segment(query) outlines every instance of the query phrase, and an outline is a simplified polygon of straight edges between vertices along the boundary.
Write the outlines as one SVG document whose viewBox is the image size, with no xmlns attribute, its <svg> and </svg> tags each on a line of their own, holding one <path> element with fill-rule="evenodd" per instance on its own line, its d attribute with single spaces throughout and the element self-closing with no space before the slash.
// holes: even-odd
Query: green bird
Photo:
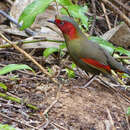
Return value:
<svg viewBox="0 0 130 130">
<path fill-rule="evenodd" d="M 78 25 L 74 20 L 75 19 L 65 16 L 63 16 L 65 17 L 57 18 L 53 21 L 51 20 L 47 21 L 53 23 L 62 31 L 67 47 L 67 48 L 72 59 L 75 63 L 78 66 L 82 69 L 93 74 L 93 75 L 97 75 L 101 73 L 104 75 L 111 75 L 111 69 L 116 71 L 117 72 L 122 72 L 127 73 L 130 77 L 130 70 L 127 69 L 121 64 L 114 59 L 107 50 L 101 47 L 98 43 L 88 40 L 88 39 L 80 29 Z"/>
</svg>

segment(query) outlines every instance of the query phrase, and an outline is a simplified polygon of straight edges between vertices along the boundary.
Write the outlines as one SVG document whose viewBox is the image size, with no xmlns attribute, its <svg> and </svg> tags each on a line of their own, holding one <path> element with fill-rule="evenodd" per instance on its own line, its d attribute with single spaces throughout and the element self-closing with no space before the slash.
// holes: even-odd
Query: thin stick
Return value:
<svg viewBox="0 0 130 130">
<path fill-rule="evenodd" d="M 18 23 L 19 22 L 12 17 L 6 13 L 4 11 L 0 10 L 0 14 L 1 14 L 11 21 L 13 23 L 19 27 L 23 26 L 22 25 Z M 32 36 L 35 35 L 35 31 L 34 33 L 31 29 L 25 29 L 25 31 L 27 34 Z"/>
<path fill-rule="evenodd" d="M 53 43 L 54 42 L 60 43 L 63 42 L 64 44 L 64 41 L 62 40 L 51 40 L 44 38 L 46 39 L 42 39 L 34 40 L 36 39 L 29 41 L 24 41 L 17 42 L 13 42 L 11 43 L 16 45 L 20 44 L 22 42 L 22 44 L 26 44 L 31 43 L 41 42 L 48 41 Z M 3 44 L 5 45 L 0 45 L 0 48 L 11 48 L 13 46 L 10 44 Z M 44 43 L 43 42 L 43 44 L 44 44 Z"/>
<path fill-rule="evenodd" d="M 105 6 L 101 1 L 101 4 L 104 14 L 106 21 L 108 25 L 109 31 L 111 28 L 110 22 L 108 16 L 108 15 L 105 14 L 107 13 L 106 10 Z"/>
<path fill-rule="evenodd" d="M 10 100 L 16 102 L 20 104 L 22 103 L 22 100 L 19 98 L 14 97 L 6 95 L 5 93 L 0 93 L 0 97 L 4 98 L 5 99 Z M 35 110 L 37 110 L 39 109 L 35 106 L 31 104 L 26 104 L 25 102 L 26 106 L 29 106 L 27 107 L 31 108 Z"/>
<path fill-rule="evenodd" d="M 130 19 L 122 12 L 114 5 L 109 1 L 107 0 L 101 0 L 102 2 L 108 6 L 110 7 L 108 8 L 110 8 L 116 13 L 120 15 L 120 16 L 129 27 L 130 27 Z"/>
<path fill-rule="evenodd" d="M 0 113 L 0 115 L 11 120 L 19 123 L 29 127 L 34 129 L 35 130 L 37 129 L 31 125 L 26 123 L 27 122 L 23 122 L 19 120 L 17 120 L 6 115 L 2 113 Z"/>
<path fill-rule="evenodd" d="M 126 11 L 130 12 L 130 10 L 129 6 L 128 6 L 124 4 L 119 0 L 112 0 L 112 2 L 114 2 L 118 4 L 119 6 L 123 7 Z"/>
<path fill-rule="evenodd" d="M 12 44 L 12 42 L 5 37 L 1 32 L 0 35 L 0 36 L 11 45 L 17 50 L 21 53 L 26 57 L 31 60 L 34 64 L 38 66 L 41 71 L 51 78 L 51 79 L 54 83 L 59 84 L 53 77 L 52 79 L 52 75 L 45 70 L 47 69 L 45 69 L 33 58 L 31 58 L 33 57 L 28 54 L 22 49 L 17 46 L 18 45 Z"/>
<path fill-rule="evenodd" d="M 93 19 L 92 25 L 90 31 L 90 35 L 92 35 L 94 30 L 94 28 L 96 21 L 96 11 L 95 0 L 90 0 L 92 1 L 93 13 L 94 14 Z"/>
<path fill-rule="evenodd" d="M 116 78 L 114 79 L 118 79 L 117 80 L 121 85 L 126 86 L 124 82 L 118 77 L 114 70 L 111 70 L 112 75 Z"/>
<path fill-rule="evenodd" d="M 129 103 L 130 103 L 130 98 L 123 93 L 120 92 L 115 89 L 115 87 L 118 87 L 120 85 L 113 85 L 113 84 L 103 80 L 103 79 L 98 76 L 96 80 L 100 83 L 101 83 L 109 89 L 110 87 L 113 93 L 114 92 L 118 97 L 118 95 L 123 98 L 123 99 Z"/>
<path fill-rule="evenodd" d="M 60 128 L 60 129 L 67 130 L 69 130 L 64 127 L 57 124 L 53 122 L 51 123 L 49 124 L 51 124 Z"/>
<path fill-rule="evenodd" d="M 46 115 L 51 108 L 57 103 L 57 99 L 55 100 L 54 100 L 48 108 L 44 111 L 43 115 Z"/>
<path fill-rule="evenodd" d="M 106 108 L 106 112 L 107 110 L 109 120 L 112 127 L 112 130 L 116 130 L 115 125 L 114 127 L 114 123 L 112 117 L 108 108 Z"/>
</svg>

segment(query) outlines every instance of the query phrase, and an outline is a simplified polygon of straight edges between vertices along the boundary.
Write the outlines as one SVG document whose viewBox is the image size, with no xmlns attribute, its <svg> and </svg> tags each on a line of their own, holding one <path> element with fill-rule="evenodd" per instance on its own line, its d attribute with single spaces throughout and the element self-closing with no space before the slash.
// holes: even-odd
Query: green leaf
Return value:
<svg viewBox="0 0 130 130">
<path fill-rule="evenodd" d="M 127 110 L 126 115 L 129 116 L 130 116 L 130 107 L 128 107 Z"/>
<path fill-rule="evenodd" d="M 63 5 L 65 6 L 66 6 L 66 7 L 68 10 L 71 16 L 76 17 L 74 18 L 79 18 L 84 26 L 85 26 L 86 29 L 88 29 L 88 17 L 84 14 L 88 11 L 88 7 L 86 6 L 82 7 L 78 5 L 73 5 L 69 6 Z M 62 14 L 66 14 L 67 16 L 67 13 L 65 9 L 63 8 L 62 7 L 61 12 Z"/>
<path fill-rule="evenodd" d="M 117 47 L 116 49 L 115 47 L 115 52 L 119 52 L 121 54 L 119 55 L 124 54 L 130 56 L 130 51 L 126 50 L 125 49 L 121 47 Z"/>
<path fill-rule="evenodd" d="M 113 44 L 99 37 L 91 36 L 89 37 L 88 38 L 88 39 L 94 42 L 96 42 L 104 48 L 111 54 L 113 54 L 113 52 L 118 52 L 121 54 L 119 55 L 124 54 L 130 56 L 130 51 L 126 50 L 125 49 L 121 47 L 117 47 L 113 46 Z"/>
<path fill-rule="evenodd" d="M 3 83 L 0 82 L 0 87 L 5 90 L 7 91 L 7 86 Z"/>
<path fill-rule="evenodd" d="M 48 72 L 51 74 L 53 74 L 53 70 L 52 69 L 48 67 Z"/>
<path fill-rule="evenodd" d="M 75 69 L 76 68 L 76 64 L 74 63 L 71 64 L 72 69 Z"/>
<path fill-rule="evenodd" d="M 10 64 L 6 66 L 1 69 L 0 70 L 0 75 L 3 75 L 12 71 L 16 70 L 27 69 L 32 71 L 33 72 L 35 71 L 30 67 L 28 65 L 20 64 Z"/>
<path fill-rule="evenodd" d="M 91 36 L 87 38 L 92 41 L 97 43 L 107 50 L 110 54 L 113 54 L 115 47 L 109 42 L 99 37 Z"/>
<path fill-rule="evenodd" d="M 69 0 L 57 0 L 58 3 L 65 6 L 73 5 L 71 1 Z"/>
<path fill-rule="evenodd" d="M 75 76 L 75 72 L 74 71 L 67 68 L 66 67 L 66 71 L 69 78 L 74 78 Z M 71 66 L 72 69 L 76 68 L 76 64 L 72 63 Z"/>
<path fill-rule="evenodd" d="M 68 78 L 74 78 L 75 76 L 75 75 L 74 71 L 70 70 L 71 69 L 66 68 L 66 73 L 67 71 Z"/>
<path fill-rule="evenodd" d="M 22 28 L 21 26 L 20 30 L 24 30 L 26 28 L 31 26 L 34 21 L 36 16 L 41 13 L 45 11 L 45 10 L 49 5 L 52 1 L 55 1 L 53 0 L 34 0 L 33 2 L 26 7 L 22 13 L 19 18 L 19 22 L 22 22 Z"/>
<path fill-rule="evenodd" d="M 60 55 L 61 57 L 65 55 L 65 51 L 64 53 L 63 49 L 66 48 L 66 43 L 62 43 L 64 44 L 59 45 L 59 49 Z"/>
<path fill-rule="evenodd" d="M 47 59 L 47 57 L 55 52 L 58 52 L 59 51 L 58 48 L 50 47 L 52 48 L 46 48 L 43 53 L 43 57 L 44 55 Z"/>
<path fill-rule="evenodd" d="M 130 78 L 130 76 L 128 74 L 124 73 L 122 74 L 122 78 Z"/>
<path fill-rule="evenodd" d="M 11 126 L 10 126 L 7 124 L 0 124 L 0 130 L 17 130 Z"/>
<path fill-rule="evenodd" d="M 61 50 L 65 48 L 66 48 L 66 43 L 62 43 L 64 44 L 59 45 L 59 47 Z"/>
</svg>

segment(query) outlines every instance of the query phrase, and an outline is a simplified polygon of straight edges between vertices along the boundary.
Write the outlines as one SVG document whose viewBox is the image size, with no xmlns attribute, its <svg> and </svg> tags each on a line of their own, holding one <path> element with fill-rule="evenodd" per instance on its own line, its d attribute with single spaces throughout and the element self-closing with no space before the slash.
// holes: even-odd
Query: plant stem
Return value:
<svg viewBox="0 0 130 130">
<path fill-rule="evenodd" d="M 16 102 L 20 104 L 23 102 L 21 99 L 14 97 L 6 95 L 8 94 L 2 93 L 0 91 L 0 97 L 4 98 L 5 99 L 10 100 Z M 27 107 L 32 108 L 30 109 L 38 110 L 38 107 L 34 106 L 35 105 L 25 103 Z"/>
</svg>

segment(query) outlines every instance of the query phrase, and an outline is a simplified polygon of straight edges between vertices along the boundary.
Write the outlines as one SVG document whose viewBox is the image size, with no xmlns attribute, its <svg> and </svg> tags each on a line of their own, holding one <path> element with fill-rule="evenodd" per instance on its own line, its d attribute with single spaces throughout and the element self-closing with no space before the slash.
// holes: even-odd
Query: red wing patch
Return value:
<svg viewBox="0 0 130 130">
<path fill-rule="evenodd" d="M 104 69 L 108 71 L 110 71 L 111 70 L 110 66 L 106 65 L 104 65 L 95 60 L 88 58 L 81 58 L 81 60 L 90 65 L 100 69 Z"/>
</svg>

